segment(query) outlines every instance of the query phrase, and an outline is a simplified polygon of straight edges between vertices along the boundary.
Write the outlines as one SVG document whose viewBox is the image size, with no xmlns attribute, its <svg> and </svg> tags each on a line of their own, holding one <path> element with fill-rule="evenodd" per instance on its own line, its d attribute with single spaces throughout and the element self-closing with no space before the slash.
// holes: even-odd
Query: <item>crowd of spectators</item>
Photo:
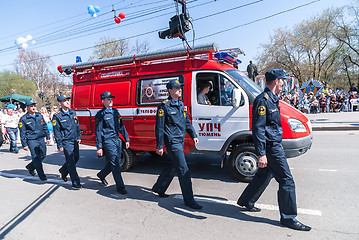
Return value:
<svg viewBox="0 0 359 240">
<path fill-rule="evenodd" d="M 18 153 L 18 149 L 17 144 L 20 144 L 20 141 L 18 128 L 18 124 L 21 117 L 26 114 L 26 110 L 22 109 L 19 105 L 15 105 L 11 103 L 5 106 L 2 110 L 0 108 L 0 123 L 1 127 L 0 142 L 0 147 L 4 143 L 10 144 L 10 152 Z M 43 116 L 45 120 L 51 135 L 52 136 L 50 140 L 52 145 L 54 142 L 53 127 L 51 121 L 53 115 L 57 113 L 59 109 L 58 106 L 53 106 L 50 114 L 45 107 L 42 107 L 40 111 Z"/>
<path fill-rule="evenodd" d="M 312 92 L 304 93 L 301 98 L 299 92 L 295 90 L 291 93 L 281 95 L 281 99 L 304 113 L 321 113 L 332 112 L 351 111 L 355 111 L 359 104 L 358 93 L 357 88 L 352 83 L 352 86 L 347 93 L 343 89 L 337 88 L 336 90 L 326 87 L 320 92 L 316 95 Z"/>
</svg>

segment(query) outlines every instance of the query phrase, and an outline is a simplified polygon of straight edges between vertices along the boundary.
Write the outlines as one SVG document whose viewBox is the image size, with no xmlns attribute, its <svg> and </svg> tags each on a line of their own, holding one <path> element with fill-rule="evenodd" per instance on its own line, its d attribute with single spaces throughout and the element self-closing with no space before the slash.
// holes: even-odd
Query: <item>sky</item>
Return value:
<svg viewBox="0 0 359 240">
<path fill-rule="evenodd" d="M 19 53 L 14 41 L 20 37 L 31 35 L 36 44 L 30 44 L 25 51 L 32 50 L 51 57 L 52 62 L 51 71 L 57 73 L 57 65 L 66 65 L 75 63 L 76 56 L 80 56 L 86 62 L 93 52 L 93 47 L 101 37 L 126 38 L 132 46 L 137 40 L 141 42 L 148 41 L 150 46 L 150 52 L 174 46 L 181 47 L 183 42 L 179 39 L 159 39 L 157 29 L 167 29 L 170 18 L 176 14 L 176 8 L 173 0 L 65 0 L 58 1 L 40 0 L 18 0 L 16 1 L 2 1 L 2 11 L 0 18 L 2 33 L 0 37 L 0 71 L 10 70 L 14 71 L 13 64 Z M 350 4 L 352 0 L 219 0 L 187 0 L 187 6 L 189 13 L 193 20 L 195 41 L 193 45 L 216 42 L 220 49 L 239 48 L 246 53 L 238 57 L 243 63 L 239 66 L 239 70 L 245 70 L 250 60 L 254 61 L 261 51 L 261 44 L 268 43 L 270 36 L 274 34 L 275 29 L 282 28 L 292 29 L 295 25 L 316 15 L 320 14 L 329 7 L 339 7 Z M 87 10 L 88 5 L 99 6 L 100 10 L 97 18 L 91 17 Z M 122 11 L 126 16 L 119 24 L 115 24 L 112 5 L 116 11 L 117 16 Z M 193 39 L 193 30 L 186 33 L 188 40 Z"/>
</svg>

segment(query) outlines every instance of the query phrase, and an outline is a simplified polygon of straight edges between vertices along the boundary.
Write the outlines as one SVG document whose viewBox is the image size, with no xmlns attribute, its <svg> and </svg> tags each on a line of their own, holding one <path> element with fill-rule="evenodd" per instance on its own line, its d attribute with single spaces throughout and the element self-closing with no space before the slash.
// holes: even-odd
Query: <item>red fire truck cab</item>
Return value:
<svg viewBox="0 0 359 240">
<path fill-rule="evenodd" d="M 190 50 L 180 49 L 107 59 L 64 66 L 58 66 L 59 73 L 73 74 L 72 108 L 76 110 L 82 133 L 82 143 L 95 146 L 95 115 L 103 106 L 99 95 L 105 91 L 111 91 L 114 96 L 114 107 L 118 109 L 122 117 L 130 138 L 130 149 L 123 149 L 122 164 L 122 169 L 126 170 L 135 164 L 139 154 L 145 152 L 156 152 L 156 141 L 154 132 L 157 105 L 169 96 L 165 84 L 172 79 L 178 79 L 183 85 L 183 94 L 182 99 L 199 139 L 199 143 L 195 146 L 192 140 L 186 135 L 184 150 L 186 154 L 214 154 L 222 156 L 222 166 L 228 161 L 231 171 L 235 177 L 241 180 L 249 180 L 257 170 L 257 157 L 254 151 L 251 122 L 253 101 L 261 91 L 252 81 L 225 60 L 215 58 L 216 48 L 215 44 L 200 46 Z M 287 157 L 295 157 L 305 153 L 312 145 L 312 131 L 309 119 L 296 109 L 281 101 L 280 108 L 283 133 L 283 144 Z M 198 103 L 198 97 L 204 82 L 211 84 L 211 90 L 207 94 L 209 101 L 205 104 Z"/>
</svg>

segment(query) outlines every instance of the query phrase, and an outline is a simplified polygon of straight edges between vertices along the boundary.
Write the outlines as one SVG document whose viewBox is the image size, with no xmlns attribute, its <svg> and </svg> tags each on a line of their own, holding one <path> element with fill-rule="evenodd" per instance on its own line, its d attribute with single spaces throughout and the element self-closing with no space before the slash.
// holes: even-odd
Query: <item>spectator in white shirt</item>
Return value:
<svg viewBox="0 0 359 240">
<path fill-rule="evenodd" d="M 18 131 L 18 125 L 19 119 L 18 115 L 14 114 L 15 105 L 11 104 L 8 104 L 6 108 L 7 108 L 7 115 L 3 115 L 1 122 L 2 135 L 8 134 L 10 139 L 10 152 L 18 153 L 17 139 Z"/>
</svg>

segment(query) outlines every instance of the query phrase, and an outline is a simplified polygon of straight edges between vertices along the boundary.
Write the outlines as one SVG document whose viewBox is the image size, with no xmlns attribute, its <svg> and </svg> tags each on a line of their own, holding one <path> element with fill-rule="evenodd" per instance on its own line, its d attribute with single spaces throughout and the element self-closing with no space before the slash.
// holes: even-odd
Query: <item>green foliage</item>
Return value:
<svg viewBox="0 0 359 240">
<path fill-rule="evenodd" d="M 7 71 L 3 72 L 0 72 L 0 97 L 2 97 L 13 94 L 17 94 L 29 96 L 33 97 L 36 92 L 36 84 L 31 81 L 13 72 Z"/>
</svg>

